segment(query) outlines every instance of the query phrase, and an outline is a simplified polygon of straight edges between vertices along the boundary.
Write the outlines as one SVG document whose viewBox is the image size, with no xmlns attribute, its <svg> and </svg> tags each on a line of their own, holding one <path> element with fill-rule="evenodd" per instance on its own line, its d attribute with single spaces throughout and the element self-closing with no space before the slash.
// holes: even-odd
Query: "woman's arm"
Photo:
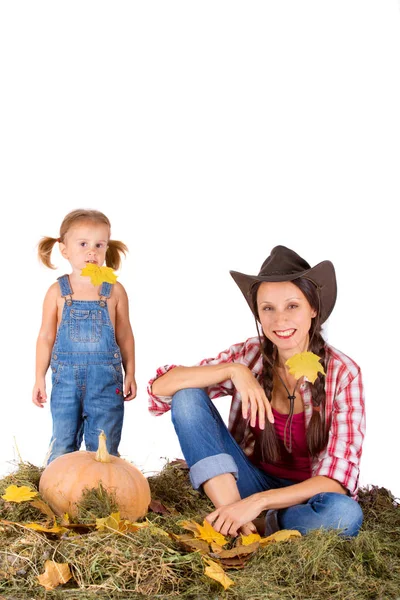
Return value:
<svg viewBox="0 0 400 600">
<path fill-rule="evenodd" d="M 222 363 L 217 365 L 207 366 L 208 365 L 190 367 L 178 366 L 172 369 L 154 381 L 152 388 L 153 395 L 171 396 L 181 389 L 194 388 L 204 388 L 221 382 L 227 380 L 231 380 L 235 365 L 231 363 Z"/>
<path fill-rule="evenodd" d="M 316 494 L 324 492 L 333 492 L 345 494 L 348 492 L 338 481 L 322 476 L 316 476 L 299 483 L 282 488 L 273 489 L 257 493 L 237 502 L 218 508 L 207 516 L 207 520 L 214 525 L 213 527 L 224 535 L 237 535 L 238 531 L 240 527 L 255 520 L 259 514 L 265 510 L 286 508 L 298 504 L 304 503 Z"/>
<path fill-rule="evenodd" d="M 121 352 L 123 366 L 125 375 L 124 380 L 124 399 L 127 401 L 134 399 L 137 391 L 135 377 L 135 349 L 134 338 L 129 318 L 129 303 L 127 294 L 123 286 L 119 282 L 115 284 L 116 302 L 115 327 L 115 332 L 116 340 Z"/>
<path fill-rule="evenodd" d="M 45 381 L 45 377 L 50 363 L 51 353 L 56 336 L 57 328 L 57 310 L 58 288 L 58 282 L 51 286 L 46 294 L 43 305 L 42 322 L 37 341 L 36 348 L 36 358 L 35 383 L 32 394 L 32 400 L 35 405 L 42 408 L 47 399 Z"/>
<path fill-rule="evenodd" d="M 217 384 L 226 380 L 230 380 L 242 398 L 242 416 L 246 419 L 250 413 L 250 424 L 254 428 L 257 418 L 261 430 L 265 425 L 265 414 L 272 424 L 274 420 L 271 407 L 263 389 L 248 367 L 240 363 L 223 363 L 215 365 L 207 365 L 191 367 L 175 367 L 159 378 L 153 383 L 152 390 L 153 394 L 171 396 L 179 390 L 190 388 L 204 388 Z"/>
</svg>

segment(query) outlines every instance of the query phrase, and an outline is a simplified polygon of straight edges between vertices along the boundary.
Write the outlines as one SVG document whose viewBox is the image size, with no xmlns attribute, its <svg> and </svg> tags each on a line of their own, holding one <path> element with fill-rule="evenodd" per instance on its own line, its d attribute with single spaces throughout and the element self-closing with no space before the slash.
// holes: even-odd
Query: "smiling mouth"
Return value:
<svg viewBox="0 0 400 600">
<path fill-rule="evenodd" d="M 86 264 L 97 264 L 97 261 L 95 260 L 88 260 L 84 262 L 86 262 Z"/>
<path fill-rule="evenodd" d="M 293 336 L 296 331 L 296 329 L 289 329 L 285 330 L 280 330 L 274 331 L 274 333 L 278 338 L 283 339 L 287 339 Z"/>
</svg>

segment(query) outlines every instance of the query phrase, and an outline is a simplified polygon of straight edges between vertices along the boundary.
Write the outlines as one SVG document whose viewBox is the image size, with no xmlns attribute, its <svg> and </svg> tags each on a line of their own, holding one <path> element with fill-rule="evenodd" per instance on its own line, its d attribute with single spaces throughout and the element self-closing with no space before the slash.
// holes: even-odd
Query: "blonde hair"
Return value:
<svg viewBox="0 0 400 600">
<path fill-rule="evenodd" d="M 111 224 L 107 216 L 101 212 L 96 210 L 77 209 L 67 214 L 63 220 L 61 225 L 59 238 L 54 238 L 45 236 L 38 242 L 38 256 L 42 263 L 49 268 L 53 269 L 57 268 L 51 262 L 51 253 L 56 242 L 63 242 L 68 231 L 77 223 L 87 221 L 94 223 L 100 223 L 109 226 L 111 236 Z M 121 265 L 121 255 L 126 255 L 128 248 L 123 242 L 109 239 L 106 254 L 106 265 L 110 267 L 114 270 L 118 270 Z"/>
</svg>

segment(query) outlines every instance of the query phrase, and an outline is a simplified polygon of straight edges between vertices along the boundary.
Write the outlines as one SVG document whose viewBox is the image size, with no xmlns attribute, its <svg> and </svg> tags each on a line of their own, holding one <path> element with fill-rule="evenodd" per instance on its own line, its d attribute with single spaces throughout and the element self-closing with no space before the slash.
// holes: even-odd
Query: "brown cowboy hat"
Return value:
<svg viewBox="0 0 400 600">
<path fill-rule="evenodd" d="M 302 258 L 292 250 L 284 246 L 277 246 L 272 249 L 271 253 L 262 265 L 258 276 L 249 275 L 234 271 L 229 271 L 242 292 L 252 311 L 251 290 L 254 284 L 260 282 L 271 282 L 292 281 L 298 278 L 303 277 L 313 282 L 317 288 L 320 299 L 320 311 L 319 320 L 321 324 L 325 322 L 333 310 L 336 301 L 337 293 L 336 279 L 334 267 L 330 261 L 326 260 L 312 267 Z"/>
</svg>

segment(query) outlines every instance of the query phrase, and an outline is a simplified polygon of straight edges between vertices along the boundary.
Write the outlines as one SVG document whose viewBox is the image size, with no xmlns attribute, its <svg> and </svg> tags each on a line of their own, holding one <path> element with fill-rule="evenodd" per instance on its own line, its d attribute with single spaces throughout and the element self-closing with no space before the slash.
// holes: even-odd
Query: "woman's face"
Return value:
<svg viewBox="0 0 400 600">
<path fill-rule="evenodd" d="M 316 316 L 316 312 L 311 306 L 302 291 L 294 284 L 290 282 L 262 282 L 257 291 L 257 304 L 259 317 L 264 334 L 270 341 L 274 343 L 281 353 L 289 355 L 308 350 L 309 332 L 312 318 Z"/>
</svg>

